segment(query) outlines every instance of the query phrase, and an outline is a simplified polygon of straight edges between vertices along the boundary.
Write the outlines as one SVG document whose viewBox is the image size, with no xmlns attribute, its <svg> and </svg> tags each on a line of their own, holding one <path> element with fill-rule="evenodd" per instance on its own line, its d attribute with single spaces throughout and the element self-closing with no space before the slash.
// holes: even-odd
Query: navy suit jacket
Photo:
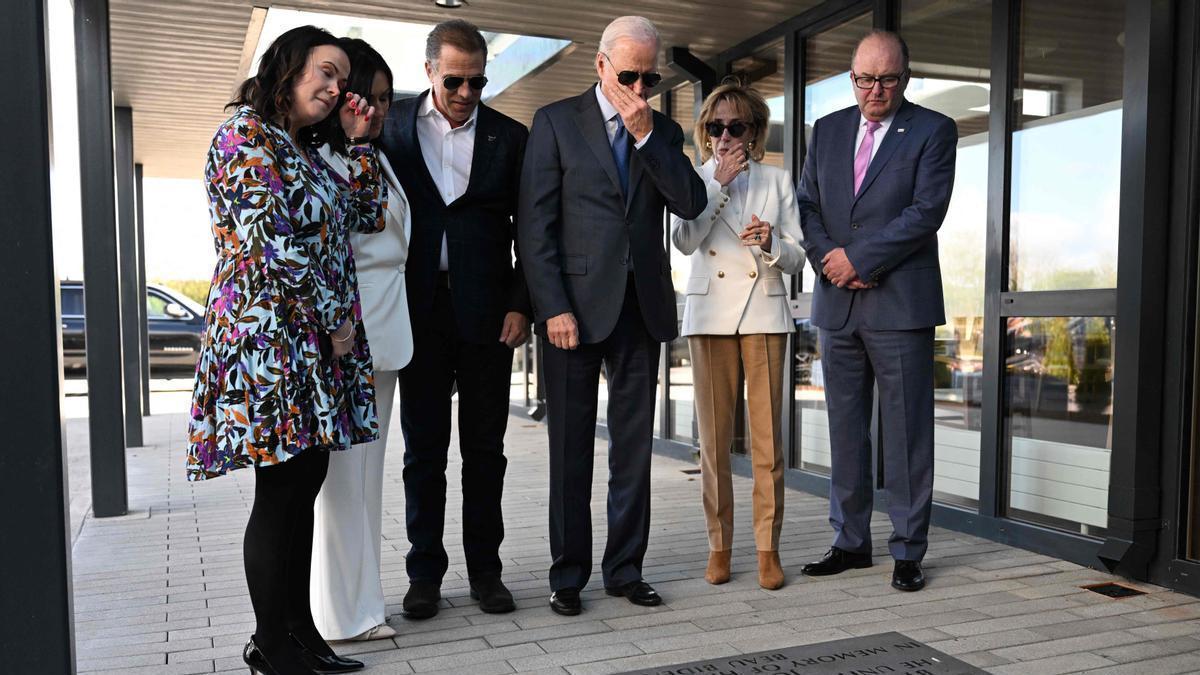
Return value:
<svg viewBox="0 0 1200 675">
<path fill-rule="evenodd" d="M 632 258 L 637 297 L 647 332 L 660 342 L 673 340 L 678 334 L 675 294 L 671 279 L 669 254 L 665 251 L 664 208 L 685 219 L 696 218 L 708 204 L 705 186 L 682 150 L 684 138 L 680 125 L 653 111 L 653 131 L 644 145 L 630 154 L 629 195 L 623 194 L 594 85 L 581 94 L 543 107 L 535 115 L 524 162 L 519 213 L 519 239 L 537 323 L 566 312 L 574 312 L 583 345 L 601 342 L 613 331 L 621 310 Z"/>
<path fill-rule="evenodd" d="M 859 303 L 865 327 L 880 330 L 907 330 L 932 327 L 946 323 L 936 234 L 947 212 L 953 186 L 958 134 L 953 119 L 904 100 L 868 168 L 858 194 L 854 195 L 853 161 L 860 114 L 857 106 L 835 112 L 817 121 L 812 130 L 798 195 L 806 252 L 818 279 L 814 291 L 811 322 L 818 327 L 835 330 L 845 326 L 852 303 Z M 878 285 L 861 291 L 835 287 L 822 273 L 822 257 L 841 246 L 861 279 Z"/>
<path fill-rule="evenodd" d="M 480 102 L 476 121 L 475 140 L 468 186 L 464 194 L 450 204 L 445 204 L 424 160 L 416 128 L 416 115 L 427 92 L 391 105 L 379 142 L 406 194 L 412 208 L 412 223 L 405 279 L 414 334 L 430 319 L 437 280 L 443 232 L 447 240 L 450 286 L 457 326 L 464 341 L 486 345 L 499 341 L 505 316 L 510 310 L 533 316 L 518 253 L 514 270 L 515 221 L 520 173 L 527 136 L 526 127 Z"/>
</svg>

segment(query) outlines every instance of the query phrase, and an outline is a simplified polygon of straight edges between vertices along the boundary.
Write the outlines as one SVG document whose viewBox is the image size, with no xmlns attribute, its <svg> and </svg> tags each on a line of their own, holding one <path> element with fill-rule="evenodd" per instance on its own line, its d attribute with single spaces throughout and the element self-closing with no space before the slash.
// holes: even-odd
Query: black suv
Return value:
<svg viewBox="0 0 1200 675">
<path fill-rule="evenodd" d="M 149 347 L 149 361 L 152 375 L 178 374 L 194 371 L 204 330 L 204 309 L 176 291 L 156 286 L 148 286 L 146 301 Z M 68 373 L 80 373 L 86 370 L 83 283 L 76 281 L 61 281 L 60 289 L 64 370 Z"/>
</svg>

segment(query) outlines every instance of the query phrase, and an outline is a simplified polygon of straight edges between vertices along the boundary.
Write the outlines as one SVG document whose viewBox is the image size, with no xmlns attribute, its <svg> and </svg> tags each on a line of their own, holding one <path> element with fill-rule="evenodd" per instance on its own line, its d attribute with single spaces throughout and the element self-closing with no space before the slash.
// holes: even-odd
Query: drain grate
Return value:
<svg viewBox="0 0 1200 675">
<path fill-rule="evenodd" d="M 682 469 L 681 472 L 685 474 L 692 475 L 701 474 L 701 468 L 691 468 L 689 469 Z"/>
<path fill-rule="evenodd" d="M 1144 595 L 1144 591 L 1139 590 L 1111 582 L 1096 584 L 1082 586 L 1081 588 L 1112 598 L 1123 598 Z"/>
</svg>

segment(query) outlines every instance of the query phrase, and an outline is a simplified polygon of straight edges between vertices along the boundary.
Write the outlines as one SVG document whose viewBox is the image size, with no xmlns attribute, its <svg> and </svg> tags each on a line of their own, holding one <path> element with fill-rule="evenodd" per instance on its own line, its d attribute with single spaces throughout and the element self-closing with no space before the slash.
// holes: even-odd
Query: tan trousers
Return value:
<svg viewBox="0 0 1200 675">
<path fill-rule="evenodd" d="M 753 479 L 752 509 L 756 549 L 763 551 L 777 551 L 783 516 L 782 386 L 786 341 L 786 334 L 751 334 L 747 335 L 705 335 L 688 337 L 693 366 L 695 405 L 699 431 L 702 475 L 702 499 L 711 550 L 724 551 L 732 548 L 734 499 L 732 492 L 730 450 L 734 432 L 739 362 L 745 370 Z"/>
</svg>

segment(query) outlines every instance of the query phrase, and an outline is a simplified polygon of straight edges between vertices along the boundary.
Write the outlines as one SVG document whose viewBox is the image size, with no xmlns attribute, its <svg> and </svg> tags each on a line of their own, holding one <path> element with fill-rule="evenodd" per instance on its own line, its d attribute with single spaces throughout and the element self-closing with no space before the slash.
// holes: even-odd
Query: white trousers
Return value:
<svg viewBox="0 0 1200 675">
<path fill-rule="evenodd" d="M 386 611 L 380 576 L 383 467 L 390 420 L 398 384 L 398 371 L 376 371 L 374 377 L 380 438 L 374 442 L 352 446 L 349 450 L 331 452 L 328 473 L 315 504 L 314 531 L 310 599 L 315 626 L 326 640 L 339 640 L 353 637 L 386 622 Z"/>
</svg>

